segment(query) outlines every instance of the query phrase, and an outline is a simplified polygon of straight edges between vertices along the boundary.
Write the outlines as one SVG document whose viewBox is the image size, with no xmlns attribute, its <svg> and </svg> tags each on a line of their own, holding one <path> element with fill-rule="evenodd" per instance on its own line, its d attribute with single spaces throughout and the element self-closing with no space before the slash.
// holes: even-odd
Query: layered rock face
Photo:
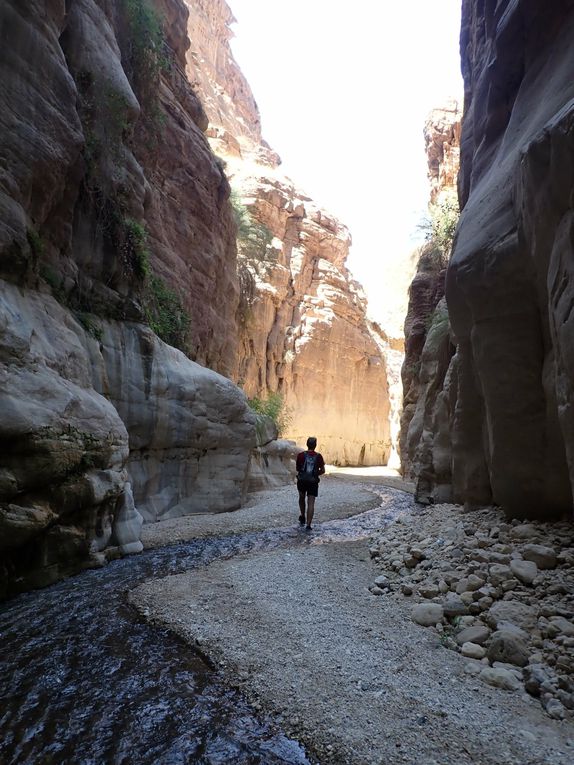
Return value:
<svg viewBox="0 0 574 765">
<path fill-rule="evenodd" d="M 465 94 L 459 187 L 462 212 L 451 263 L 448 268 L 446 294 L 456 349 L 449 374 L 455 393 L 448 424 L 452 453 L 452 497 L 457 501 L 500 504 L 512 516 L 549 517 L 563 513 L 571 517 L 574 464 L 572 285 L 572 202 L 574 146 L 572 139 L 574 62 L 570 43 L 574 29 L 574 4 L 561 2 L 542 11 L 532 3 L 520 1 L 480 4 L 464 1 L 461 41 Z"/>
<path fill-rule="evenodd" d="M 157 0 L 157 16 L 132 14 L 133 4 L 103 0 L 22 4 L 6 1 L 0 11 L 1 46 L 0 113 L 3 159 L 0 180 L 0 436 L 2 444 L 0 496 L 3 592 L 49 582 L 86 564 L 103 563 L 105 553 L 138 551 L 140 522 L 200 510 L 237 508 L 245 483 L 250 449 L 255 443 L 255 421 L 241 392 L 229 380 L 203 368 L 160 340 L 142 321 L 181 343 L 190 357 L 230 375 L 236 363 L 236 315 L 238 296 L 234 223 L 228 183 L 205 138 L 206 117 L 185 76 L 187 10 L 181 0 Z"/>
<path fill-rule="evenodd" d="M 454 352 L 447 309 L 444 297 L 447 258 L 435 242 L 431 241 L 419 249 L 417 271 L 409 289 L 409 305 L 404 327 L 405 333 L 405 357 L 401 372 L 403 388 L 403 407 L 401 415 L 400 440 L 401 467 L 403 474 L 416 481 L 416 496 L 419 501 L 442 501 L 450 499 L 451 469 L 451 455 L 447 408 L 451 403 L 450 378 L 448 392 L 443 390 L 447 371 Z M 432 111 L 423 129 L 427 155 L 431 205 L 439 205 L 455 193 L 458 165 L 460 130 L 460 112 L 456 101 L 452 101 L 445 108 Z"/>
<path fill-rule="evenodd" d="M 457 100 L 451 99 L 445 106 L 432 110 L 424 126 L 424 136 L 428 167 L 428 175 L 430 186 L 430 204 L 436 204 L 444 194 L 456 190 L 460 159 L 461 111 Z"/>
<path fill-rule="evenodd" d="M 288 179 L 275 174 L 242 175 L 239 169 L 236 178 L 257 220 L 266 225 L 274 237 L 272 249 L 264 260 L 250 264 L 257 286 L 256 296 L 250 308 L 243 333 L 239 373 L 245 391 L 250 396 L 266 391 L 279 391 L 293 417 L 285 435 L 303 445 L 310 434 L 316 435 L 327 459 L 336 464 L 369 465 L 386 463 L 390 454 L 389 405 L 385 359 L 366 317 L 366 299 L 359 285 L 351 279 L 345 265 L 350 239 L 347 229 L 308 198 L 302 196 Z"/>
<path fill-rule="evenodd" d="M 227 172 L 254 221 L 268 230 L 270 242 L 256 257 L 243 257 L 240 263 L 245 281 L 253 293 L 242 302 L 238 316 L 241 327 L 237 377 L 248 396 L 280 392 L 292 418 L 285 435 L 302 443 L 313 433 L 328 461 L 340 464 L 386 464 L 391 450 L 388 387 L 385 360 L 376 331 L 368 326 L 365 297 L 345 267 L 351 237 L 345 227 L 320 207 L 277 170 L 278 158 L 261 139 L 260 120 L 253 97 L 233 58 L 229 45 L 231 14 L 225 1 L 206 4 L 189 0 L 191 45 L 187 67 L 197 86 L 210 121 L 208 135 L 215 151 L 225 159 Z"/>
</svg>

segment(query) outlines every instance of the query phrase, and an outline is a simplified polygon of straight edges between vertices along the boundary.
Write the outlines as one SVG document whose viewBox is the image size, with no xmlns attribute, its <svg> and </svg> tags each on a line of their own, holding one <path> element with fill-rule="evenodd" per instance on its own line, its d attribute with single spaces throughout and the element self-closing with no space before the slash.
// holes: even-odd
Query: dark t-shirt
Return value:
<svg viewBox="0 0 574 765">
<path fill-rule="evenodd" d="M 308 454 L 317 456 L 317 466 L 319 469 L 319 473 L 324 472 L 325 466 L 324 460 L 322 455 L 312 450 L 307 451 L 301 452 L 297 455 L 296 462 L 296 469 L 298 472 L 303 469 L 305 460 L 305 456 L 308 452 Z"/>
</svg>

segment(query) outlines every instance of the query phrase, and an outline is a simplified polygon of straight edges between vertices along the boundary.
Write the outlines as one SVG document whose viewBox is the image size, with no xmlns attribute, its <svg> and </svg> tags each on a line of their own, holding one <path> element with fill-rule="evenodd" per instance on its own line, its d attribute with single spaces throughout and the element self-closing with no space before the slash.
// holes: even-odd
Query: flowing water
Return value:
<svg viewBox="0 0 574 765">
<path fill-rule="evenodd" d="M 43 590 L 27 593 L 0 605 L 0 762 L 4 765 L 192 765 L 270 765 L 279 764 L 302 765 L 311 761 L 298 743 L 285 737 L 271 719 L 258 715 L 238 692 L 228 690 L 218 672 L 212 670 L 191 647 L 169 632 L 141 621 L 137 613 L 126 605 L 126 593 L 145 580 L 188 571 L 243 552 L 363 538 L 400 513 L 412 510 L 412 497 L 389 489 L 377 492 L 383 501 L 380 508 L 344 521 L 333 521 L 318 526 L 316 534 L 308 535 L 291 528 L 231 537 L 202 539 L 115 561 L 102 569 L 88 571 Z"/>
</svg>

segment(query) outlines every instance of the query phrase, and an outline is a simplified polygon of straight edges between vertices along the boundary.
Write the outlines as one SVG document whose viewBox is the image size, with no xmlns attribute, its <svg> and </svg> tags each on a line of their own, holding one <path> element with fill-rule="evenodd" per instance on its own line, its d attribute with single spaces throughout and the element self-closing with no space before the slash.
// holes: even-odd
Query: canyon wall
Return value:
<svg viewBox="0 0 574 765">
<path fill-rule="evenodd" d="M 245 488 L 250 451 L 256 442 L 255 421 L 243 394 L 227 379 L 194 361 L 231 376 L 237 363 L 237 317 L 236 232 L 228 182 L 204 135 L 208 120 L 186 77 L 187 9 L 181 0 L 157 0 L 155 13 L 133 13 L 134 4 L 118 0 L 6 1 L 0 11 L 0 130 L 3 158 L 0 180 L 0 595 L 52 581 L 85 565 L 99 565 L 115 554 L 139 551 L 140 523 L 190 512 L 237 508 Z"/>
<path fill-rule="evenodd" d="M 571 517 L 574 480 L 574 367 L 573 282 L 574 94 L 574 59 L 570 45 L 574 31 L 574 2 L 561 2 L 542 8 L 528 0 L 476 3 L 463 1 L 461 47 L 465 94 L 459 190 L 462 212 L 446 282 L 446 296 L 456 351 L 446 376 L 445 397 L 449 402 L 446 428 L 452 448 L 450 492 L 455 501 L 480 504 L 495 502 L 515 517 L 550 517 L 561 514 Z"/>
<path fill-rule="evenodd" d="M 442 390 L 453 349 L 447 307 L 444 299 L 446 268 L 449 254 L 432 238 L 419 249 L 417 271 L 409 289 L 409 304 L 404 326 L 405 336 L 405 355 L 401 373 L 403 389 L 403 403 L 400 428 L 400 445 L 401 469 L 404 475 L 416 481 L 416 496 L 419 501 L 437 501 L 450 498 L 450 446 L 447 431 L 445 440 L 435 436 L 435 431 L 444 429 L 442 425 L 444 404 Z M 447 202 L 455 196 L 459 161 L 461 116 L 457 101 L 451 101 L 443 108 L 433 109 L 424 125 L 424 134 L 430 189 L 430 205 L 435 207 Z"/>
<path fill-rule="evenodd" d="M 249 397 L 280 393 L 291 418 L 284 435 L 303 444 L 310 433 L 316 436 L 327 461 L 339 464 L 386 464 L 391 450 L 388 385 L 385 360 L 378 331 L 367 322 L 365 297 L 359 285 L 351 277 L 345 265 L 351 240 L 348 230 L 278 170 L 279 158 L 262 139 L 259 115 L 251 92 L 235 62 L 229 45 L 231 14 L 224 0 L 209 4 L 187 0 L 190 10 L 189 32 L 192 43 L 187 59 L 190 79 L 195 82 L 209 118 L 208 136 L 215 151 L 225 160 L 226 171 L 253 224 L 268 235 L 256 252 L 239 244 L 239 263 L 244 293 L 238 316 L 240 339 L 236 377 Z"/>
</svg>

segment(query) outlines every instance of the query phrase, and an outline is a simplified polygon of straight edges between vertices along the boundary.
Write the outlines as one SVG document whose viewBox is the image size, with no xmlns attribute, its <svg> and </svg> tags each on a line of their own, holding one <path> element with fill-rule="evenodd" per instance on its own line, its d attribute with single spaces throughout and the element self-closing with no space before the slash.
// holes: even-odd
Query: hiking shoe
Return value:
<svg viewBox="0 0 574 765">
<path fill-rule="evenodd" d="M 306 531 L 310 531 L 313 530 L 311 525 L 306 525 L 305 529 Z"/>
<path fill-rule="evenodd" d="M 304 525 L 305 523 L 305 516 L 301 515 L 299 517 L 299 523 L 300 525 Z"/>
</svg>

